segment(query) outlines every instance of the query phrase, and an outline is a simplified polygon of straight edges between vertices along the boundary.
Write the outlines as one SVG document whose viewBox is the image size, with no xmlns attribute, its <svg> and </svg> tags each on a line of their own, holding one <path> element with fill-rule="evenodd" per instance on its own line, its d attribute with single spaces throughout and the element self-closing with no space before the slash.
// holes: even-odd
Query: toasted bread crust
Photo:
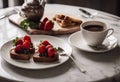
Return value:
<svg viewBox="0 0 120 82">
<path fill-rule="evenodd" d="M 57 53 L 52 57 L 43 57 L 39 56 L 39 53 L 35 53 L 33 56 L 33 61 L 36 62 L 50 62 L 57 61 L 59 58 L 59 54 Z"/>
<path fill-rule="evenodd" d="M 16 53 L 14 48 L 10 50 L 10 57 L 14 59 L 21 60 L 29 60 L 31 56 L 31 54 L 35 52 L 35 49 L 34 48 L 30 50 L 32 51 L 28 54 L 18 53 Z"/>
</svg>

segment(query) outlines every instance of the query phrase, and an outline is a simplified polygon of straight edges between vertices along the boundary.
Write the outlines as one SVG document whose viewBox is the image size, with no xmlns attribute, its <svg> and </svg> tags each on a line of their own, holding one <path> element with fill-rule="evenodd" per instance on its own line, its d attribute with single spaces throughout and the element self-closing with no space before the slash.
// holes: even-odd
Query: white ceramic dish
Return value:
<svg viewBox="0 0 120 82">
<path fill-rule="evenodd" d="M 28 69 L 44 69 L 54 67 L 59 65 L 67 61 L 69 57 L 65 56 L 61 56 L 59 57 L 59 61 L 51 62 L 47 63 L 43 62 L 45 63 L 42 62 L 38 63 L 35 63 L 31 57 L 30 61 L 16 60 L 15 60 L 11 58 L 10 57 L 9 52 L 12 47 L 12 41 L 9 41 L 5 43 L 1 48 L 1 55 L 4 60 L 13 65 L 21 68 Z M 60 47 L 64 49 L 66 53 L 66 54 L 71 55 L 72 51 L 72 49 L 69 45 L 68 43 L 63 40 L 52 36 L 44 35 L 31 35 L 31 38 L 34 44 L 36 44 L 40 42 L 40 40 L 48 40 L 52 45 L 53 43 L 53 46 L 57 48 L 58 47 Z"/>
<path fill-rule="evenodd" d="M 118 43 L 116 38 L 112 35 L 108 38 L 104 40 L 103 44 L 101 46 L 93 47 L 88 46 L 86 42 L 83 38 L 81 32 L 82 31 L 77 31 L 79 32 L 76 32 L 70 35 L 69 39 L 68 37 L 68 42 L 75 47 L 76 47 L 81 50 L 89 52 L 98 52 L 96 53 L 101 52 L 106 52 L 113 49 L 117 46 L 117 42 Z"/>
</svg>

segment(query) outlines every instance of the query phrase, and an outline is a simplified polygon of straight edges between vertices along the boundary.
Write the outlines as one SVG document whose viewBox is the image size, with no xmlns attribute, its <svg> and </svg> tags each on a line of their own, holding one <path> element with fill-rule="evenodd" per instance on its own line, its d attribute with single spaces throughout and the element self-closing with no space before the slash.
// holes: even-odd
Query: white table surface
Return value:
<svg viewBox="0 0 120 82">
<path fill-rule="evenodd" d="M 88 71 L 85 74 L 80 72 L 76 66 L 70 58 L 68 61 L 61 65 L 53 68 L 41 70 L 27 70 L 15 67 L 11 65 L 4 60 L 0 57 L 0 81 L 5 82 L 13 82 L 13 80 L 18 81 L 22 81 L 37 82 L 87 82 L 91 81 L 91 82 L 95 81 L 106 82 L 119 82 L 120 80 L 120 43 L 119 45 L 120 39 L 120 22 L 118 21 L 107 20 L 99 18 L 87 19 L 81 17 L 81 13 L 82 14 L 78 9 L 80 8 L 76 6 L 61 5 L 55 4 L 47 4 L 45 8 L 45 13 L 55 14 L 58 13 L 63 13 L 76 16 L 84 21 L 91 20 L 97 20 L 102 21 L 109 25 L 109 26 L 114 28 L 115 32 L 114 31 L 114 35 L 118 40 L 118 46 L 114 49 L 111 51 L 104 53 L 91 53 L 82 51 L 76 48 L 71 46 L 73 50 L 72 56 L 73 55 L 76 59 L 76 60 L 85 65 L 85 69 Z M 26 34 L 23 30 L 18 28 L 14 25 L 9 22 L 7 18 L 6 19 L 0 20 L 0 46 L 5 42 L 16 37 L 17 36 L 22 36 Z M 60 35 L 56 36 L 66 41 L 70 35 Z M 105 16 L 115 16 L 107 13 L 101 12 L 100 12 L 100 14 L 98 15 Z M 7 9 L 1 9 L 0 12 L 6 12 L 6 11 L 11 9 L 13 8 L 9 8 Z M 97 11 L 98 12 L 100 11 L 86 8 L 88 10 L 92 13 Z M 1 53 L 0 55 L 2 55 Z M 3 13 L 0 13 L 1 14 Z"/>
</svg>

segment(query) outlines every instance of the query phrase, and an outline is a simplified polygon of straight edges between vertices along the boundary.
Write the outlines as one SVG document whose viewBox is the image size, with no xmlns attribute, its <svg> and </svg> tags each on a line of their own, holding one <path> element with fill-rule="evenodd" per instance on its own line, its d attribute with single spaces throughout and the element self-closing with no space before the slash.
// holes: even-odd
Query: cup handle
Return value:
<svg viewBox="0 0 120 82">
<path fill-rule="evenodd" d="M 114 30 L 115 29 L 111 28 L 107 30 L 109 31 L 107 32 L 109 32 L 107 36 L 107 38 L 113 34 Z"/>
</svg>

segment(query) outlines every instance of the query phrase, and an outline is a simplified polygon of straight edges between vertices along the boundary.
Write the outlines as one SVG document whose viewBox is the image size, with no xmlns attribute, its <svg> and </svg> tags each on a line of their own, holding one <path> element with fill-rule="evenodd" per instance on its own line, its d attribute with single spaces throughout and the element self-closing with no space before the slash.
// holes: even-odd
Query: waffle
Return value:
<svg viewBox="0 0 120 82">
<path fill-rule="evenodd" d="M 62 27 L 66 27 L 79 25 L 83 22 L 82 21 L 78 19 L 72 18 L 72 17 L 61 14 L 56 14 L 54 18 L 52 19 L 55 21 Z"/>
</svg>

